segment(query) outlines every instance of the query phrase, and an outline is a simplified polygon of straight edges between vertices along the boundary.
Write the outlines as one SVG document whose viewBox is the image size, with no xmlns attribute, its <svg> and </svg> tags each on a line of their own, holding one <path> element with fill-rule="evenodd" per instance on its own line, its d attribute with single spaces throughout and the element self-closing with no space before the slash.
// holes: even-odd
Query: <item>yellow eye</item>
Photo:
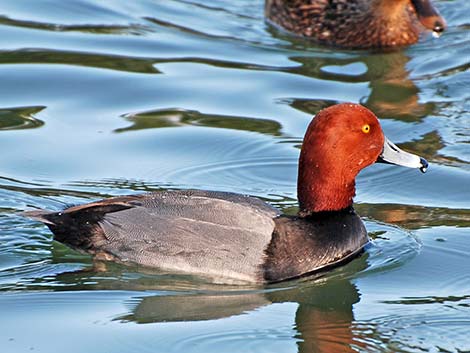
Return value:
<svg viewBox="0 0 470 353">
<path fill-rule="evenodd" d="M 363 125 L 362 130 L 362 132 L 367 134 L 368 133 L 370 132 L 370 126 L 368 124 L 364 124 L 366 125 Z"/>
</svg>

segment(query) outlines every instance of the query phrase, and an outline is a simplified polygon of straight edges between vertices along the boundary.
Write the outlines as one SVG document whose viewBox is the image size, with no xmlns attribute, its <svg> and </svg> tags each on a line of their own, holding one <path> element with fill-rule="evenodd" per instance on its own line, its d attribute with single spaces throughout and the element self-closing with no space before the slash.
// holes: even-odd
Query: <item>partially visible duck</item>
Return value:
<svg viewBox="0 0 470 353">
<path fill-rule="evenodd" d="M 446 23 L 433 6 L 430 0 L 265 0 L 265 14 L 268 20 L 295 34 L 312 38 L 320 43 L 348 48 L 383 48 L 409 45 L 417 42 L 421 32 L 427 29 L 439 34 L 446 28 Z"/>
<path fill-rule="evenodd" d="M 116 261 L 175 272 L 182 272 L 211 277 L 214 281 L 229 283 L 257 283 L 276 282 L 314 273 L 349 260 L 361 251 L 369 239 L 363 223 L 352 207 L 355 190 L 355 176 L 364 168 L 378 161 L 420 169 L 424 172 L 428 164 L 424 159 L 401 150 L 385 138 L 378 120 L 370 110 L 355 104 L 339 104 L 320 111 L 309 125 L 301 148 L 298 177 L 298 197 L 300 210 L 297 216 L 281 215 L 279 211 L 256 197 L 223 192 L 187 190 L 155 192 L 131 196 L 117 197 L 68 208 L 59 212 L 31 211 L 24 214 L 46 224 L 55 235 L 55 239 L 76 249 L 93 254 L 96 259 Z"/>
</svg>

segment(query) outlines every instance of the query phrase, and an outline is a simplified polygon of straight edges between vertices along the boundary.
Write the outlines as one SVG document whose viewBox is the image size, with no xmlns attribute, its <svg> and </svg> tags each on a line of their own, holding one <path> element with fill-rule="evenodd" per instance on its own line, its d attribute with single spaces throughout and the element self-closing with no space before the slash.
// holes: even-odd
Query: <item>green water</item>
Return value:
<svg viewBox="0 0 470 353">
<path fill-rule="evenodd" d="M 48 0 L 0 1 L 0 269 L 0 352 L 329 352 L 470 352 L 470 3 L 466 0 L 434 1 L 450 26 L 439 40 L 426 34 L 417 45 L 389 53 L 343 51 L 320 47 L 276 31 L 263 21 L 263 0 L 218 1 L 186 0 L 146 1 Z M 388 137 L 402 147 L 430 160 L 429 173 L 384 165 L 372 165 L 358 176 L 356 206 L 373 240 L 363 256 L 321 278 L 294 281 L 263 288 L 217 286 L 196 278 L 165 273 L 151 273 L 114 264 L 101 273 L 93 270 L 91 258 L 53 241 L 48 228 L 17 215 L 18 211 L 37 207 L 58 210 L 65 206 L 112 196 L 168 188 L 197 188 L 239 192 L 258 196 L 287 212 L 295 212 L 298 147 L 310 118 L 321 108 L 343 101 L 361 102 L 376 112 Z"/>
</svg>

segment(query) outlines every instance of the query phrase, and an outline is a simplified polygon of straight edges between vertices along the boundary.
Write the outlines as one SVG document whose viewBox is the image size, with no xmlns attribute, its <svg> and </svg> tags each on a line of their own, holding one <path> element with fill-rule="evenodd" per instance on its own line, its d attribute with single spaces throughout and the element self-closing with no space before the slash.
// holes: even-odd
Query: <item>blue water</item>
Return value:
<svg viewBox="0 0 470 353">
<path fill-rule="evenodd" d="M 425 34 L 417 45 L 388 53 L 345 51 L 322 47 L 280 32 L 263 22 L 263 0 L 218 1 L 186 0 L 148 1 L 44 0 L 0 1 L 0 197 L 0 351 L 5 352 L 391 352 L 470 352 L 470 3 L 465 0 L 434 1 L 450 27 L 440 39 Z M 321 278 L 294 281 L 267 287 L 233 287 L 211 284 L 199 278 L 165 273 L 151 273 L 114 264 L 101 271 L 93 268 L 91 258 L 53 241 L 48 228 L 17 215 L 18 211 L 37 207 L 57 210 L 70 205 L 112 196 L 168 188 L 198 188 L 239 192 L 258 196 L 289 213 L 296 210 L 296 169 L 300 143 L 311 117 L 322 108 L 343 101 L 361 102 L 377 113 L 387 136 L 403 148 L 426 157 L 431 164 L 428 173 L 377 164 L 360 173 L 355 207 L 364 219 L 373 241 L 363 256 Z"/>
</svg>

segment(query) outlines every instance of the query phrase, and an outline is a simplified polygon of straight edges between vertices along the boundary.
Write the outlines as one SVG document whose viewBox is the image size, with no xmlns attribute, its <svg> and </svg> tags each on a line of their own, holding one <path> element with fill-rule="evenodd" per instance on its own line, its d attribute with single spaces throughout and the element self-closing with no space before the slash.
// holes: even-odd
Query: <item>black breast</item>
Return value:
<svg viewBox="0 0 470 353">
<path fill-rule="evenodd" d="M 369 239 L 364 225 L 359 216 L 352 209 L 338 212 L 323 212 L 305 218 L 282 216 L 275 219 L 276 225 L 272 240 L 267 249 L 267 255 L 264 265 L 264 277 L 267 282 L 275 282 L 306 275 L 320 271 L 348 260 L 360 252 Z"/>
</svg>

